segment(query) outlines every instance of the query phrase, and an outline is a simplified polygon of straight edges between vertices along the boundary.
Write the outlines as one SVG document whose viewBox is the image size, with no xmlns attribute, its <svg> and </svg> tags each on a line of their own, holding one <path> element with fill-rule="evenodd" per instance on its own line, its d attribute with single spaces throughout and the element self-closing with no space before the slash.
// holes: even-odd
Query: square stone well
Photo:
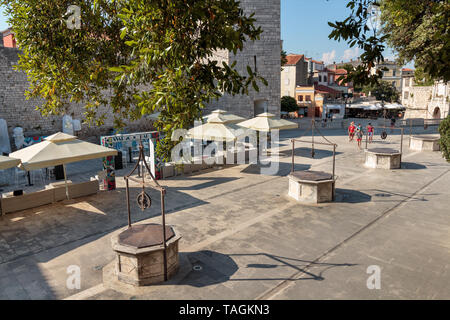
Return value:
<svg viewBox="0 0 450 320">
<path fill-rule="evenodd" d="M 365 150 L 365 166 L 369 168 L 392 169 L 401 169 L 401 153 L 397 150 L 389 148 L 375 148 L 371 149 Z"/>
<path fill-rule="evenodd" d="M 332 175 L 324 172 L 314 171 L 297 171 L 299 172 L 294 172 L 288 175 L 289 181 L 289 196 L 300 202 L 316 204 L 318 203 L 331 202 L 334 200 L 335 190 L 335 181 Z"/>
<path fill-rule="evenodd" d="M 148 224 L 146 225 L 135 225 L 121 233 L 112 237 L 112 247 L 116 254 L 116 273 L 118 280 L 136 286 L 145 286 L 164 282 L 164 247 L 162 243 L 162 225 Z M 167 263 L 167 274 L 169 279 L 177 273 L 179 266 L 178 243 L 182 236 L 177 231 L 170 227 L 166 227 Z"/>
<path fill-rule="evenodd" d="M 412 136 L 410 140 L 410 148 L 411 150 L 422 151 L 438 151 L 440 150 L 440 146 L 439 142 L 440 138 L 435 136 Z"/>
</svg>

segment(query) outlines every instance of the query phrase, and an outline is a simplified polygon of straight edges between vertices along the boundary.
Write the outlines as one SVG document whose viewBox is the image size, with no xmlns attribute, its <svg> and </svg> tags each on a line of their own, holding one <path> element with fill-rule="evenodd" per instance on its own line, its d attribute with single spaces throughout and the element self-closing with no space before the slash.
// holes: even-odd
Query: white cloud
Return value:
<svg viewBox="0 0 450 320">
<path fill-rule="evenodd" d="M 359 48 L 356 48 L 352 49 L 348 49 L 344 51 L 344 55 L 342 56 L 342 60 L 345 61 L 347 61 L 351 59 L 355 58 L 359 56 Z"/>
<path fill-rule="evenodd" d="M 330 52 L 323 53 L 322 57 L 322 61 L 326 64 L 332 64 L 335 60 L 336 55 L 336 51 L 334 50 L 333 50 Z"/>
</svg>

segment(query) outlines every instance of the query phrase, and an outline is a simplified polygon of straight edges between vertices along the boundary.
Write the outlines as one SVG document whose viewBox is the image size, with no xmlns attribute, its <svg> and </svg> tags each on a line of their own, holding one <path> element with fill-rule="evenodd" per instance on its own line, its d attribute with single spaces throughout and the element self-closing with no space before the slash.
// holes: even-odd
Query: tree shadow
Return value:
<svg viewBox="0 0 450 320">
<path fill-rule="evenodd" d="M 196 287 L 204 287 L 222 283 L 229 281 L 237 282 L 248 281 L 277 281 L 290 280 L 294 281 L 303 280 L 312 280 L 321 281 L 325 280 L 324 274 L 327 270 L 338 267 L 351 267 L 358 264 L 340 263 L 322 263 L 314 261 L 285 257 L 266 253 L 244 254 L 231 254 L 227 255 L 212 251 L 207 250 L 191 253 L 187 253 L 189 260 L 193 266 L 193 270 L 179 283 Z M 258 275 L 254 277 L 232 277 L 241 269 L 267 270 L 264 275 Z M 302 274 L 302 278 L 294 279 L 287 277 L 279 276 L 280 270 L 288 268 L 297 273 L 296 278 Z M 247 263 L 245 267 L 239 267 L 235 260 L 235 258 L 245 257 L 245 261 L 254 260 L 254 262 Z M 261 264 L 261 260 L 269 262 Z M 319 268 L 317 272 L 311 270 Z M 259 272 L 250 272 L 254 274 Z"/>
<path fill-rule="evenodd" d="M 412 196 L 408 194 L 403 194 L 384 190 L 374 189 L 369 190 L 373 192 L 375 192 L 374 197 L 378 198 L 374 201 L 377 202 L 389 202 L 393 201 L 398 202 L 398 199 L 388 200 L 387 199 L 392 197 L 400 197 L 404 199 L 408 199 L 411 201 L 430 201 L 426 199 L 425 200 L 425 196 L 430 196 L 437 195 L 436 193 L 430 194 L 421 194 L 417 196 Z M 385 199 L 387 200 L 381 200 L 381 198 L 387 198 Z"/>
<path fill-rule="evenodd" d="M 241 173 L 248 174 L 252 174 L 259 175 L 264 174 L 264 171 L 262 171 L 265 166 L 262 164 L 251 164 L 241 171 Z M 279 162 L 278 165 L 279 166 L 277 172 L 274 176 L 286 176 L 291 172 L 292 168 L 292 164 L 290 163 Z M 311 165 L 303 164 L 296 164 L 294 165 L 295 171 L 300 171 L 309 170 L 311 167 Z M 268 168 L 268 166 L 265 167 Z"/>
<path fill-rule="evenodd" d="M 294 155 L 299 157 L 303 157 L 317 159 L 322 159 L 330 157 L 334 156 L 333 155 L 333 151 L 329 150 L 323 149 L 314 148 L 314 157 L 312 157 L 312 149 L 311 147 L 305 148 L 307 147 L 299 147 L 301 148 L 296 148 L 294 151 Z M 292 156 L 292 149 L 288 150 L 284 150 L 279 152 L 280 156 L 284 156 L 287 157 Z M 341 152 L 336 152 L 336 156 L 337 155 L 341 154 Z"/>
<path fill-rule="evenodd" d="M 370 202 L 372 198 L 370 195 L 359 191 L 348 189 L 344 189 L 336 188 L 335 202 L 340 203 L 359 203 Z"/>
</svg>

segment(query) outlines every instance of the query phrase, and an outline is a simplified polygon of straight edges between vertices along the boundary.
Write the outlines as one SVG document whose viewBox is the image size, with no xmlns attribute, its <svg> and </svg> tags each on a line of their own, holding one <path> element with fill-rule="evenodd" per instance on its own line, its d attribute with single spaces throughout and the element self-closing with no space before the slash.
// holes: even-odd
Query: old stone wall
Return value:
<svg viewBox="0 0 450 320">
<path fill-rule="evenodd" d="M 41 105 L 43 101 L 39 99 L 33 99 L 27 100 L 24 94 L 29 85 L 27 78 L 25 73 L 13 70 L 13 66 L 17 64 L 19 58 L 20 50 L 12 48 L 0 47 L 0 119 L 5 119 L 8 126 L 10 138 L 12 141 L 12 130 L 18 126 L 23 128 L 25 137 L 36 136 L 46 136 L 62 130 L 62 115 L 56 116 L 43 117 L 40 112 L 36 110 L 36 106 Z M 113 118 L 107 107 L 99 108 L 99 112 L 104 112 L 111 115 L 107 117 L 103 126 L 99 127 L 82 124 L 82 131 L 77 134 L 82 138 L 98 143 L 101 135 L 109 134 L 113 128 Z M 68 106 L 66 114 L 71 115 L 73 119 L 84 120 L 84 110 L 81 104 L 77 104 L 73 103 Z M 147 121 L 141 121 L 129 124 L 131 130 L 154 130 L 153 126 Z"/>
<path fill-rule="evenodd" d="M 281 54 L 280 0 L 241 0 L 241 6 L 246 14 L 255 13 L 256 24 L 261 27 L 264 31 L 259 40 L 255 41 L 248 41 L 245 45 L 243 51 L 236 54 L 221 52 L 219 59 L 224 55 L 228 55 L 228 61 L 230 64 L 237 60 L 236 68 L 241 75 L 247 75 L 246 66 L 255 67 L 255 56 L 257 72 L 269 82 L 267 87 L 260 83 L 259 85 L 260 91 L 256 92 L 255 90 L 251 89 L 248 96 L 236 95 L 238 96 L 225 95 L 216 102 L 212 102 L 205 111 L 205 114 L 215 109 L 220 108 L 241 116 L 248 118 L 255 116 L 260 111 L 255 111 L 255 105 L 260 105 L 260 102 L 267 100 L 267 111 L 279 116 L 281 105 L 280 99 L 281 95 Z"/>
<path fill-rule="evenodd" d="M 261 26 L 264 31 L 259 41 L 247 42 L 243 51 L 239 52 L 235 56 L 226 51 L 217 52 L 217 60 L 224 60 L 230 63 L 236 60 L 238 72 L 243 75 L 247 74 L 246 68 L 247 64 L 255 68 L 255 56 L 257 71 L 270 83 L 267 87 L 260 83 L 260 92 L 255 92 L 252 88 L 249 96 L 239 95 L 235 96 L 225 95 L 218 101 L 210 104 L 204 113 L 206 114 L 215 109 L 220 108 L 248 118 L 252 117 L 261 110 L 261 106 L 267 106 L 267 111 L 280 115 L 281 60 L 280 56 L 281 46 L 280 23 L 280 0 L 242 0 L 241 4 L 246 14 L 256 13 L 257 25 Z M 20 50 L 12 48 L 0 47 L 0 119 L 6 119 L 11 139 L 13 127 L 19 126 L 23 128 L 25 137 L 49 135 L 62 130 L 62 116 L 43 117 L 35 107 L 42 104 L 41 100 L 34 99 L 26 100 L 24 94 L 29 85 L 25 74 L 14 70 L 13 66 L 17 63 Z M 82 124 L 82 131 L 78 134 L 82 138 L 98 142 L 100 135 L 109 134 L 113 126 L 113 116 L 108 116 L 103 127 L 90 127 Z M 71 115 L 73 119 L 84 120 L 82 104 L 71 104 L 68 108 L 66 114 Z M 139 122 L 130 124 L 130 130 L 141 131 L 154 129 L 148 121 L 143 120 Z M 259 107 L 256 113 L 255 104 Z M 108 112 L 107 108 L 100 111 Z"/>
<path fill-rule="evenodd" d="M 449 113 L 450 106 L 449 97 L 450 85 L 447 83 L 437 82 L 432 86 L 411 86 L 403 89 L 403 94 L 407 93 L 409 95 L 407 99 L 403 98 L 403 104 L 406 108 L 405 118 L 422 118 L 426 119 L 439 118 L 445 118 Z"/>
</svg>

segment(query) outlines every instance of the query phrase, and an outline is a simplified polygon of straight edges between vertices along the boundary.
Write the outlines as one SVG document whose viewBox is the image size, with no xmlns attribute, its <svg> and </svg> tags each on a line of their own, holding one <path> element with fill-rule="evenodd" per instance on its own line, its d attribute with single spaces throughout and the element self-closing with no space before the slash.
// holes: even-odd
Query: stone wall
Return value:
<svg viewBox="0 0 450 320">
<path fill-rule="evenodd" d="M 280 23 L 280 0 L 242 0 L 241 4 L 246 14 L 256 13 L 257 24 L 261 26 L 264 31 L 260 40 L 246 43 L 244 50 L 235 56 L 226 51 L 218 52 L 217 56 L 218 60 L 224 60 L 230 62 L 237 61 L 236 67 L 241 74 L 247 74 L 246 65 L 254 66 L 254 59 L 255 55 L 258 72 L 270 83 L 267 87 L 260 83 L 260 92 L 255 92 L 252 88 L 249 96 L 236 96 L 224 95 L 219 101 L 211 103 L 205 111 L 205 115 L 218 107 L 248 118 L 255 116 L 254 106 L 256 102 L 266 100 L 269 112 L 280 115 L 281 60 L 280 56 L 281 46 Z M 17 64 L 20 51 L 12 48 L 0 47 L 0 119 L 6 119 L 11 139 L 13 127 L 19 126 L 23 128 L 25 136 L 37 136 L 48 135 L 62 130 L 62 116 L 42 117 L 36 106 L 42 104 L 40 100 L 26 100 L 24 94 L 29 85 L 24 73 L 13 70 L 13 66 Z M 113 126 L 113 120 L 111 116 L 106 119 L 104 127 L 90 127 L 82 124 L 82 130 L 79 134 L 81 138 L 98 142 L 100 135 L 109 134 Z M 81 105 L 71 103 L 66 113 L 76 119 L 83 120 L 83 109 Z M 130 124 L 130 130 L 153 130 L 151 123 L 143 120 L 139 122 Z"/>
<path fill-rule="evenodd" d="M 403 97 L 402 101 L 404 106 L 406 107 L 405 118 L 422 118 L 426 119 L 439 118 L 445 118 L 449 113 L 449 95 L 450 87 L 449 83 L 437 82 L 432 86 L 414 86 L 403 87 Z M 408 93 L 408 99 L 404 97 L 405 93 Z"/>
<path fill-rule="evenodd" d="M 255 104 L 266 99 L 268 111 L 280 117 L 280 112 L 281 104 L 280 100 L 281 94 L 281 53 L 280 0 L 241 0 L 241 5 L 246 15 L 255 12 L 256 24 L 261 27 L 264 31 L 259 40 L 246 43 L 243 51 L 236 54 L 221 52 L 219 59 L 228 55 L 228 61 L 230 64 L 237 60 L 236 68 L 241 75 L 247 75 L 246 66 L 249 65 L 253 68 L 255 67 L 255 61 L 254 57 L 256 56 L 256 65 L 258 72 L 269 82 L 267 87 L 262 84 L 258 84 L 261 91 L 257 92 L 251 89 L 248 96 L 239 95 L 234 97 L 227 94 L 216 102 L 212 102 L 205 111 L 206 114 L 215 109 L 220 108 L 241 116 L 248 118 L 255 116 Z"/>
<path fill-rule="evenodd" d="M 23 128 L 25 137 L 36 136 L 46 136 L 62 130 L 62 116 L 54 116 L 44 117 L 36 110 L 36 106 L 41 105 L 43 101 L 39 99 L 33 99 L 27 100 L 24 94 L 29 85 L 26 75 L 22 72 L 15 71 L 12 67 L 18 63 L 20 50 L 12 48 L 0 47 L 0 119 L 5 119 L 8 126 L 10 138 L 12 141 L 12 130 L 18 126 Z M 113 117 L 108 115 L 103 126 L 99 127 L 82 124 L 82 131 L 77 134 L 80 138 L 94 142 L 99 143 L 101 135 L 106 135 L 110 133 L 113 128 Z M 66 114 L 71 115 L 73 119 L 84 120 L 83 114 L 84 110 L 81 104 L 72 103 L 67 109 Z M 150 122 L 142 120 L 138 122 L 129 123 L 129 130 L 143 130 L 150 131 L 155 130 Z M 100 108 L 100 112 L 105 112 L 111 114 L 106 107 Z"/>
</svg>

